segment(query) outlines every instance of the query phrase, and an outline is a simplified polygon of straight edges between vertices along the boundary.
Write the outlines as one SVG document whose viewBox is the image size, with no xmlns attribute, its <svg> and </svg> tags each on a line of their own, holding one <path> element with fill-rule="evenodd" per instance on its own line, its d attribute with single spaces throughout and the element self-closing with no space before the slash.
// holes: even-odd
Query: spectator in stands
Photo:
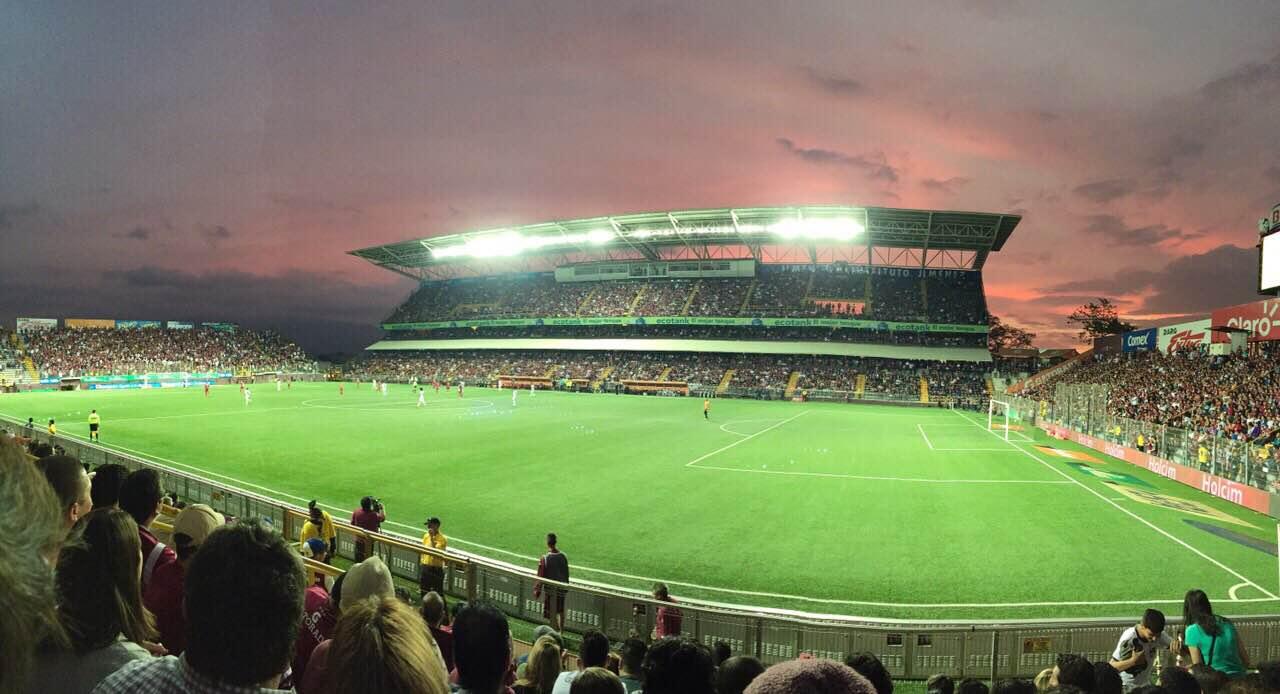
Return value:
<svg viewBox="0 0 1280 694">
<path fill-rule="evenodd" d="M 1146 609 L 1139 623 L 1123 631 L 1108 663 L 1119 673 L 1124 692 L 1150 682 L 1151 666 L 1154 652 L 1158 649 L 1168 649 L 1173 641 L 1164 633 L 1165 623 L 1165 614 L 1154 609 Z"/>
<path fill-rule="evenodd" d="M 58 619 L 70 641 L 70 648 L 65 650 L 51 644 L 41 656 L 31 681 L 34 690 L 86 694 L 105 678 L 132 660 L 149 660 L 153 656 L 142 644 L 154 641 L 157 636 L 152 616 L 142 606 L 139 584 L 141 560 L 137 527 L 127 513 L 114 509 L 101 509 L 85 516 L 80 537 L 63 548 L 59 556 L 56 571 Z"/>
<path fill-rule="evenodd" d="M 555 533 L 548 533 L 546 539 L 547 553 L 540 558 L 537 573 L 537 576 L 562 583 L 568 583 L 570 576 L 568 559 L 557 547 L 558 540 Z M 544 606 L 543 617 L 551 621 L 558 632 L 563 632 L 566 590 L 557 586 L 545 586 L 540 582 L 534 582 L 534 599 L 542 597 Z"/>
<path fill-rule="evenodd" d="M 603 667 L 593 667 L 585 670 L 574 680 L 570 689 L 570 694 L 625 694 L 625 690 L 617 675 Z"/>
<path fill-rule="evenodd" d="M 593 629 L 584 633 L 578 660 L 578 669 L 562 672 L 558 677 L 555 684 L 553 694 L 569 694 L 570 685 L 581 672 L 589 668 L 598 667 L 603 668 L 607 664 L 610 650 L 610 644 L 606 635 Z"/>
<path fill-rule="evenodd" d="M 508 623 L 505 616 L 495 605 L 484 600 L 476 600 L 468 603 L 459 610 L 453 623 L 455 642 L 455 658 L 458 677 L 459 691 L 463 694 L 502 694 L 506 691 L 505 680 L 511 664 L 511 643 Z"/>
<path fill-rule="evenodd" d="M 441 595 L 432 591 L 423 596 L 421 610 L 421 614 L 429 630 L 439 649 L 447 671 L 452 671 L 454 667 L 453 646 L 453 636 L 451 627 L 443 624 L 444 620 L 448 613 L 445 601 Z"/>
<path fill-rule="evenodd" d="M 186 573 L 196 552 L 212 533 L 225 524 L 225 517 L 205 504 L 193 504 L 179 512 L 173 521 L 173 540 L 176 550 L 177 561 L 163 564 L 156 568 L 143 594 L 144 605 L 154 614 L 162 645 L 173 655 L 181 655 L 186 647 L 186 622 L 183 609 L 183 599 Z"/>
<path fill-rule="evenodd" d="M 1201 688 L 1195 676 L 1183 669 L 1174 667 L 1164 668 L 1160 675 L 1160 685 L 1169 694 L 1201 694 Z M 1099 691 L 1095 694 L 1110 694 Z"/>
<path fill-rule="evenodd" d="M 321 539 L 328 544 L 327 563 L 331 561 L 337 550 L 336 530 L 330 514 L 319 507 L 316 500 L 311 500 L 308 504 L 309 515 L 302 528 L 299 542 L 305 542 L 313 537 Z"/>
<path fill-rule="evenodd" d="M 1034 683 L 1028 680 L 1022 679 L 1004 679 L 998 681 L 993 690 L 993 694 L 1036 694 L 1037 690 Z"/>
<path fill-rule="evenodd" d="M 285 543 L 281 536 L 257 522 L 243 522 L 213 531 L 192 560 L 185 587 L 185 605 L 188 628 L 188 648 L 181 658 L 170 656 L 131 663 L 106 679 L 94 691 L 98 694 L 133 692 L 186 692 L 203 693 L 272 691 L 288 667 L 302 614 L 304 573 L 298 556 Z"/>
<path fill-rule="evenodd" d="M 762 663 L 754 657 L 748 656 L 738 656 L 726 659 L 717 669 L 715 690 L 717 694 L 741 694 L 765 669 Z"/>
<path fill-rule="evenodd" d="M 313 655 L 318 645 L 332 638 L 337 623 L 341 593 L 346 574 L 344 572 L 335 579 L 331 590 L 326 592 L 323 586 L 312 583 L 304 593 L 304 613 L 295 647 L 291 668 L 294 682 L 300 685 Z"/>
<path fill-rule="evenodd" d="M 553 638 L 559 648 L 563 651 L 564 647 L 561 635 L 550 625 L 542 624 L 534 628 L 532 640 L 535 642 L 543 636 L 549 636 Z M 521 671 L 529 656 L 525 654 L 516 659 L 517 670 L 516 674 L 518 678 L 522 673 Z M 455 605 L 455 613 L 457 606 Z"/>
<path fill-rule="evenodd" d="M 629 638 L 623 643 L 619 653 L 620 667 L 620 677 L 627 694 L 632 694 L 643 689 L 643 663 L 647 648 L 647 644 L 639 638 Z"/>
<path fill-rule="evenodd" d="M 92 500 L 90 495 L 91 481 L 80 461 L 75 458 L 64 455 L 55 455 L 37 459 L 36 464 L 54 490 L 59 500 L 64 524 L 67 529 L 72 528 L 80 518 L 88 514 L 92 507 Z"/>
<path fill-rule="evenodd" d="M 9 442 L 0 442 L 0 556 L 4 557 L 0 566 L 0 615 L 0 691 L 20 691 L 29 676 L 34 646 L 47 638 L 56 642 L 64 638 L 58 623 L 54 581 L 50 566 L 55 562 L 66 533 L 58 499 L 52 488 L 19 447 Z"/>
<path fill-rule="evenodd" d="M 178 560 L 173 550 L 158 541 L 149 526 L 159 514 L 162 497 L 158 474 L 155 470 L 148 468 L 141 468 L 129 474 L 120 490 L 119 499 L 120 508 L 132 516 L 139 528 L 143 558 L 142 587 L 145 594 L 155 568 Z"/>
<path fill-rule="evenodd" d="M 328 688 L 334 692 L 394 692 L 406 694 L 447 694 L 450 690 L 447 673 L 418 617 L 409 606 L 397 599 L 385 597 L 379 600 L 362 600 L 343 611 L 336 628 L 332 642 Z"/>
<path fill-rule="evenodd" d="M 1093 694 L 1120 694 L 1124 691 L 1123 684 L 1120 674 L 1109 662 L 1103 661 L 1094 662 L 1095 685 Z"/>
<path fill-rule="evenodd" d="M 712 694 L 714 690 L 715 669 L 709 649 L 696 641 L 685 637 L 669 637 L 658 641 L 649 648 L 644 661 L 644 694 Z"/>
<path fill-rule="evenodd" d="M 665 604 L 657 608 L 654 628 L 652 638 L 656 640 L 669 636 L 677 636 L 681 633 L 682 625 L 682 613 L 678 608 Z M 667 603 L 673 604 L 677 601 L 670 597 L 668 588 L 665 583 L 658 582 L 654 586 L 652 594 L 655 600 Z"/>
<path fill-rule="evenodd" d="M 944 674 L 937 674 L 930 677 L 926 680 L 926 691 L 930 694 L 954 694 L 954 681 L 948 676 Z"/>
<path fill-rule="evenodd" d="M 985 682 L 975 678 L 969 677 L 961 680 L 956 688 L 956 694 L 989 694 L 989 689 Z"/>
<path fill-rule="evenodd" d="M 1231 680 L 1223 673 L 1212 668 L 1202 663 L 1191 667 L 1189 671 L 1195 678 L 1203 694 L 1215 694 L 1226 689 Z M 1280 691 L 1280 686 L 1273 686 L 1268 689 L 1275 691 Z M 1263 667 L 1265 673 L 1265 663 Z"/>
<path fill-rule="evenodd" d="M 1234 679 L 1243 676 L 1250 666 L 1248 653 L 1231 620 L 1214 614 L 1209 598 L 1202 590 L 1192 589 L 1184 597 L 1183 620 L 1185 627 L 1184 645 L 1189 649 L 1192 665 L 1204 663 Z"/>
<path fill-rule="evenodd" d="M 390 571 L 380 557 L 372 556 L 354 566 L 344 575 L 337 603 L 339 621 L 344 611 L 365 600 L 378 600 L 395 597 L 395 587 Z M 319 642 L 312 651 L 303 673 L 295 674 L 296 689 L 301 694 L 313 694 L 326 691 L 329 686 L 329 655 L 334 642 L 331 638 Z"/>
<path fill-rule="evenodd" d="M 107 463 L 97 467 L 93 473 L 90 493 L 93 509 L 113 507 L 118 509 L 119 493 L 121 488 L 129 473 L 128 469 L 122 465 L 111 463 Z"/>
<path fill-rule="evenodd" d="M 351 524 L 371 533 L 378 533 L 382 523 L 386 521 L 385 509 L 379 499 L 371 496 L 364 496 L 360 502 L 360 508 L 352 512 Z M 357 536 L 355 543 L 355 561 L 358 563 L 368 556 L 371 549 L 369 541 L 363 537 Z"/>
<path fill-rule="evenodd" d="M 721 664 L 732 656 L 731 648 L 728 643 L 722 640 L 718 640 L 712 645 L 713 663 L 718 669 Z"/>
<path fill-rule="evenodd" d="M 420 594 L 424 595 L 429 592 L 436 592 L 442 600 L 445 595 L 444 579 L 445 567 L 445 562 L 443 558 L 424 553 L 420 559 Z M 424 546 L 443 552 L 448 548 L 447 538 L 440 532 L 440 518 L 432 516 L 426 520 L 427 533 L 422 537 Z"/>
<path fill-rule="evenodd" d="M 1057 656 L 1050 680 L 1050 686 L 1057 687 L 1068 685 L 1075 686 L 1085 692 L 1093 692 L 1095 684 L 1095 678 L 1092 664 L 1087 659 L 1074 654 L 1062 653 Z"/>
<path fill-rule="evenodd" d="M 878 657 L 869 652 L 860 652 L 849 656 L 844 660 L 845 664 L 867 678 L 876 689 L 877 694 L 892 694 L 894 688 L 892 679 L 888 671 Z"/>
<path fill-rule="evenodd" d="M 754 680 L 745 690 L 745 694 L 795 694 L 799 692 L 811 692 L 815 694 L 875 694 L 875 688 L 865 677 L 843 664 L 832 660 L 814 659 L 798 659 L 783 662 L 772 666 Z"/>
<path fill-rule="evenodd" d="M 548 635 L 537 638 L 529 654 L 527 663 L 523 673 L 513 687 L 515 694 L 551 694 L 561 673 L 561 650 L 555 639 Z"/>
</svg>

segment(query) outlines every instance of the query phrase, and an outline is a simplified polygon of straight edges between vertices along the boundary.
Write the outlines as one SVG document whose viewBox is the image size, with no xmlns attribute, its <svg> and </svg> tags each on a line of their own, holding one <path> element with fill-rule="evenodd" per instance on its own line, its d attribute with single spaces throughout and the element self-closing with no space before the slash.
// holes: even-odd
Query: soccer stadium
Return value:
<svg viewBox="0 0 1280 694">
<path fill-rule="evenodd" d="M 439 236 L 353 251 L 352 255 L 415 280 L 419 287 L 382 322 L 384 337 L 345 365 L 323 368 L 287 338 L 223 323 L 25 317 L 4 338 L 1 414 L 11 435 L 98 465 L 157 470 L 167 500 L 156 534 L 173 533 L 176 505 L 205 504 L 227 517 L 259 519 L 294 542 L 306 541 L 310 503 L 333 516 L 335 556 L 310 568 L 327 575 L 371 554 L 381 557 L 398 584 L 416 594 L 428 558 L 449 601 L 486 598 L 527 628 L 547 622 L 573 635 L 597 629 L 616 641 L 671 626 L 658 582 L 681 604 L 678 632 L 773 663 L 808 654 L 840 660 L 858 650 L 875 653 L 894 678 L 1031 676 L 1067 650 L 1098 660 L 1110 652 L 1116 629 L 1147 608 L 1179 612 L 1182 586 L 1200 586 L 1217 605 L 1241 615 L 1264 615 L 1278 608 L 1275 401 L 1262 374 L 1275 362 L 1267 336 L 1240 329 L 1256 306 L 1229 307 L 1202 321 L 1116 335 L 1049 369 L 1024 352 L 991 353 L 982 269 L 1016 231 L 1019 215 L 852 207 L 780 207 L 629 214 Z M 570 567 L 560 616 L 535 595 L 547 533 L 555 533 Z M 1237 619 L 1258 659 L 1280 647 L 1271 618 Z M 377 531 L 345 521 L 364 496 L 384 519 Z M 424 547 L 426 518 L 442 519 L 448 551 Z M 1098 553 L 1100 538 L 1143 551 Z M 1166 393 L 1203 393 L 1203 398 L 1165 402 Z"/>
</svg>

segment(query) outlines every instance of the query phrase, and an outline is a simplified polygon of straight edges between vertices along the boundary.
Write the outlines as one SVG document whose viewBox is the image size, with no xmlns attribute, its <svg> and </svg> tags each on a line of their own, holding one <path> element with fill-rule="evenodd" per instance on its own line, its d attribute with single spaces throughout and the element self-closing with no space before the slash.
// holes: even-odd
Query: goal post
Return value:
<svg viewBox="0 0 1280 694">
<path fill-rule="evenodd" d="M 1008 402 L 993 399 L 989 401 L 988 416 L 988 429 L 995 432 L 1008 442 L 1009 439 L 1011 412 L 1012 408 Z"/>
</svg>

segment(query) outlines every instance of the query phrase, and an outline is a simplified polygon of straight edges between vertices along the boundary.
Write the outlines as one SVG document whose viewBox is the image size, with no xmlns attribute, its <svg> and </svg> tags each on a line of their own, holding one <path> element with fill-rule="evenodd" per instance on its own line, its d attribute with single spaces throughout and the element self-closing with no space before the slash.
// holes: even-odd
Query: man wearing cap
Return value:
<svg viewBox="0 0 1280 694">
<path fill-rule="evenodd" d="M 430 592 L 436 592 L 443 600 L 445 596 L 444 583 L 444 571 L 445 563 L 443 558 L 424 553 L 420 559 L 420 595 L 424 596 Z M 448 548 L 447 538 L 439 531 L 441 523 L 440 518 L 432 516 L 426 520 L 427 533 L 423 537 L 423 546 L 443 552 Z"/>
<path fill-rule="evenodd" d="M 319 538 L 328 544 L 325 562 L 330 564 L 337 548 L 336 539 L 336 531 L 330 514 L 319 507 L 316 500 L 311 500 L 308 505 L 309 511 L 309 519 L 302 525 L 300 541 L 304 543 L 313 538 Z"/>
<path fill-rule="evenodd" d="M 312 538 L 301 544 L 300 550 L 303 557 L 309 559 L 322 563 L 328 563 L 330 558 L 327 553 L 328 549 L 328 545 L 322 540 L 318 538 Z M 313 574 L 312 584 L 328 589 L 330 585 L 326 574 L 318 571 Z"/>
<path fill-rule="evenodd" d="M 143 594 L 144 605 L 155 615 L 157 628 L 160 633 L 160 641 L 171 654 L 180 655 L 186 648 L 186 624 L 182 606 L 186 570 L 200 546 L 213 531 L 225 524 L 225 517 L 206 504 L 192 504 L 181 510 L 173 520 L 173 539 L 178 561 L 157 566 Z"/>
<path fill-rule="evenodd" d="M 357 603 L 370 598 L 395 597 L 395 589 L 390 571 L 380 557 L 375 555 L 355 565 L 342 577 L 341 590 L 337 606 L 339 613 Z M 310 694 L 327 691 L 328 683 L 329 653 L 333 639 L 326 639 L 318 644 L 312 652 L 303 672 L 294 674 L 299 694 Z"/>
</svg>

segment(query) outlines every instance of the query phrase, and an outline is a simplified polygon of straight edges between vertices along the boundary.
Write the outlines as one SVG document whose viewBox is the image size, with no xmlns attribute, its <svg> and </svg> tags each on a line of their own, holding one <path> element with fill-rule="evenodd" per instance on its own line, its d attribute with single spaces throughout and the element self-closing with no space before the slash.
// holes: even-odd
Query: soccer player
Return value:
<svg viewBox="0 0 1280 694">
<path fill-rule="evenodd" d="M 518 387 L 513 387 L 512 392 L 512 406 L 514 409 L 517 405 L 517 395 L 519 391 Z"/>
<path fill-rule="evenodd" d="M 709 419 L 710 399 L 704 399 L 704 419 L 710 420 Z"/>
<path fill-rule="evenodd" d="M 90 436 L 90 440 L 95 441 L 100 441 L 99 435 L 100 417 L 94 408 L 88 417 L 88 421 Z"/>
<path fill-rule="evenodd" d="M 417 389 L 418 391 L 417 407 L 421 407 L 425 405 L 425 389 L 419 386 Z"/>
<path fill-rule="evenodd" d="M 339 393 L 341 397 L 345 394 L 344 389 L 344 384 L 340 382 L 339 389 Z"/>
<path fill-rule="evenodd" d="M 207 382 L 203 386 L 203 392 L 205 397 L 209 397 L 210 391 L 210 386 Z"/>
<path fill-rule="evenodd" d="M 382 397 L 386 397 L 388 392 L 387 384 L 384 380 L 380 385 Z"/>
<path fill-rule="evenodd" d="M 276 377 L 276 386 L 277 392 L 281 392 L 282 390 L 282 381 L 280 377 Z"/>
<path fill-rule="evenodd" d="M 535 386 L 532 382 L 530 385 L 530 395 L 531 397 L 536 394 L 535 393 Z"/>
<path fill-rule="evenodd" d="M 244 403 L 247 407 L 251 402 L 251 390 L 248 386 L 243 387 Z"/>
<path fill-rule="evenodd" d="M 435 393 L 439 394 L 440 388 L 440 384 L 438 379 L 433 379 L 433 385 Z"/>
</svg>

